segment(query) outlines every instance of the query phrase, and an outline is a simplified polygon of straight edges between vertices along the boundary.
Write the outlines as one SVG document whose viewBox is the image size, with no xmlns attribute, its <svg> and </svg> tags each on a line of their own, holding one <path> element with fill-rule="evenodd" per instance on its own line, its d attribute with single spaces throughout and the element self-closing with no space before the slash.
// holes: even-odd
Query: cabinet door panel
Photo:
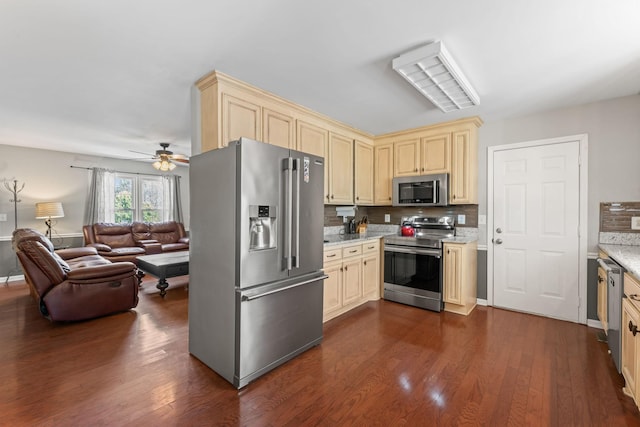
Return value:
<svg viewBox="0 0 640 427">
<path fill-rule="evenodd" d="M 329 204 L 329 176 L 328 141 L 328 131 L 322 128 L 298 119 L 297 124 L 296 140 L 297 138 L 297 150 L 320 156 L 324 158 L 325 168 L 324 180 L 325 196 L 324 202 Z"/>
<path fill-rule="evenodd" d="M 462 270 L 461 266 L 462 256 L 462 247 L 451 245 L 444 248 L 444 292 L 443 299 L 445 302 L 457 304 L 462 304 L 462 294 L 461 290 L 462 280 Z"/>
<path fill-rule="evenodd" d="M 477 203 L 477 152 L 474 145 L 473 148 L 469 130 L 452 132 L 452 151 L 450 185 L 450 204 L 464 204 Z"/>
<path fill-rule="evenodd" d="M 409 176 L 414 176 L 419 174 L 419 164 L 420 160 L 419 145 L 419 139 L 417 138 L 395 142 L 394 145 L 394 177 Z"/>
<path fill-rule="evenodd" d="M 375 147 L 375 168 L 374 175 L 375 179 L 374 196 L 374 203 L 377 205 L 391 205 L 392 201 L 392 185 L 394 161 L 393 160 L 394 151 L 393 144 L 388 144 Z"/>
<path fill-rule="evenodd" d="M 621 370 L 626 382 L 625 388 L 634 398 L 637 403 L 638 399 L 636 385 L 636 376 L 638 372 L 637 365 L 638 351 L 637 340 L 640 339 L 640 335 L 634 336 L 628 326 L 630 322 L 632 326 L 640 327 L 638 313 L 631 303 L 625 298 L 623 301 L 622 324 L 622 365 Z"/>
<path fill-rule="evenodd" d="M 451 132 L 437 135 L 421 138 L 421 174 L 448 173 L 450 169 Z"/>
<path fill-rule="evenodd" d="M 223 128 L 221 146 L 227 146 L 229 142 L 237 140 L 241 137 L 247 137 L 256 140 L 261 140 L 261 111 L 260 106 L 224 93 L 222 95 L 222 118 Z"/>
<path fill-rule="evenodd" d="M 380 284 L 380 276 L 379 259 L 378 255 L 373 255 L 363 259 L 363 291 L 364 295 L 376 298 L 379 298 Z"/>
<path fill-rule="evenodd" d="M 359 300 L 362 296 L 362 260 L 361 258 L 355 260 L 343 262 L 343 306 Z"/>
<path fill-rule="evenodd" d="M 328 313 L 342 307 L 342 280 L 341 263 L 335 264 L 326 264 L 323 269 L 328 278 L 324 280 L 323 313 Z"/>
<path fill-rule="evenodd" d="M 295 149 L 294 132 L 294 119 L 287 115 L 265 108 L 263 110 L 263 122 L 264 126 L 263 131 L 263 136 L 264 142 L 280 146 L 284 148 L 291 148 Z"/>
<path fill-rule="evenodd" d="M 329 150 L 329 176 L 330 204 L 352 204 L 354 199 L 353 196 L 353 141 L 343 136 L 332 133 L 330 133 Z"/>
<path fill-rule="evenodd" d="M 355 187 L 355 203 L 368 205 L 373 204 L 374 200 L 374 147 L 361 141 L 355 141 L 355 161 L 354 165 Z"/>
</svg>

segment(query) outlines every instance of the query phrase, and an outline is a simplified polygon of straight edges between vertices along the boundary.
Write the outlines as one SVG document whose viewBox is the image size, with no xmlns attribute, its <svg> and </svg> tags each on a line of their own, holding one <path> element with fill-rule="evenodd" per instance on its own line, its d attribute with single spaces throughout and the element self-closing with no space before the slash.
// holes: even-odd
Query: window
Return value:
<svg viewBox="0 0 640 427">
<path fill-rule="evenodd" d="M 162 177 L 137 176 L 136 175 L 116 173 L 114 181 L 114 221 L 117 223 L 130 223 L 134 221 L 153 222 L 159 222 L 168 216 L 164 212 L 166 204 L 164 200 L 165 195 Z"/>
</svg>

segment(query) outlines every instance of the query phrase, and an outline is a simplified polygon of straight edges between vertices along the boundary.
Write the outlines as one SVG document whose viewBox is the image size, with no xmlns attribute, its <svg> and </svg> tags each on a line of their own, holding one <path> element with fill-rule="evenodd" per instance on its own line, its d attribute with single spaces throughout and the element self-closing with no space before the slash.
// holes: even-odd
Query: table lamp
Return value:
<svg viewBox="0 0 640 427">
<path fill-rule="evenodd" d="M 39 203 L 36 203 L 36 219 L 46 219 L 45 223 L 47 227 L 46 235 L 50 240 L 52 237 L 52 233 L 51 228 L 52 223 L 51 219 L 64 217 L 63 207 L 61 202 L 43 202 Z"/>
</svg>

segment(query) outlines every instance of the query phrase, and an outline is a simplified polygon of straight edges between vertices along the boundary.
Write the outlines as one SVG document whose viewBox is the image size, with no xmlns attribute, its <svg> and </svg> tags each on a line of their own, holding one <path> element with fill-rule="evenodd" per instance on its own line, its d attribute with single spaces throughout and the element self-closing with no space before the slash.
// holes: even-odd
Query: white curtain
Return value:
<svg viewBox="0 0 640 427">
<path fill-rule="evenodd" d="M 180 180 L 181 177 L 177 175 L 172 175 L 168 176 L 163 176 L 163 220 L 166 221 L 173 220 L 177 222 L 183 223 L 182 205 L 181 201 Z"/>
<path fill-rule="evenodd" d="M 115 222 L 115 190 L 114 186 L 115 172 L 100 168 L 93 168 L 87 201 L 85 209 L 84 224 L 88 225 L 100 222 Z"/>
</svg>

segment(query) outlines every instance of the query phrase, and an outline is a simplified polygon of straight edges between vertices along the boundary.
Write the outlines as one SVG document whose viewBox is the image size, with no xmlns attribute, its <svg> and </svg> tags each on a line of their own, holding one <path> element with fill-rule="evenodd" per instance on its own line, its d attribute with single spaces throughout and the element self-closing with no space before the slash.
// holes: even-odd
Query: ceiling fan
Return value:
<svg viewBox="0 0 640 427">
<path fill-rule="evenodd" d="M 168 171 L 172 171 L 177 165 L 173 162 L 178 162 L 188 164 L 189 160 L 187 156 L 179 154 L 175 154 L 171 151 L 168 148 L 170 144 L 166 142 L 162 142 L 158 144 L 163 148 L 156 151 L 152 158 L 152 159 L 156 161 L 151 164 L 156 169 L 164 172 Z M 149 155 L 150 154 L 129 150 L 135 152 L 141 154 Z"/>
</svg>

